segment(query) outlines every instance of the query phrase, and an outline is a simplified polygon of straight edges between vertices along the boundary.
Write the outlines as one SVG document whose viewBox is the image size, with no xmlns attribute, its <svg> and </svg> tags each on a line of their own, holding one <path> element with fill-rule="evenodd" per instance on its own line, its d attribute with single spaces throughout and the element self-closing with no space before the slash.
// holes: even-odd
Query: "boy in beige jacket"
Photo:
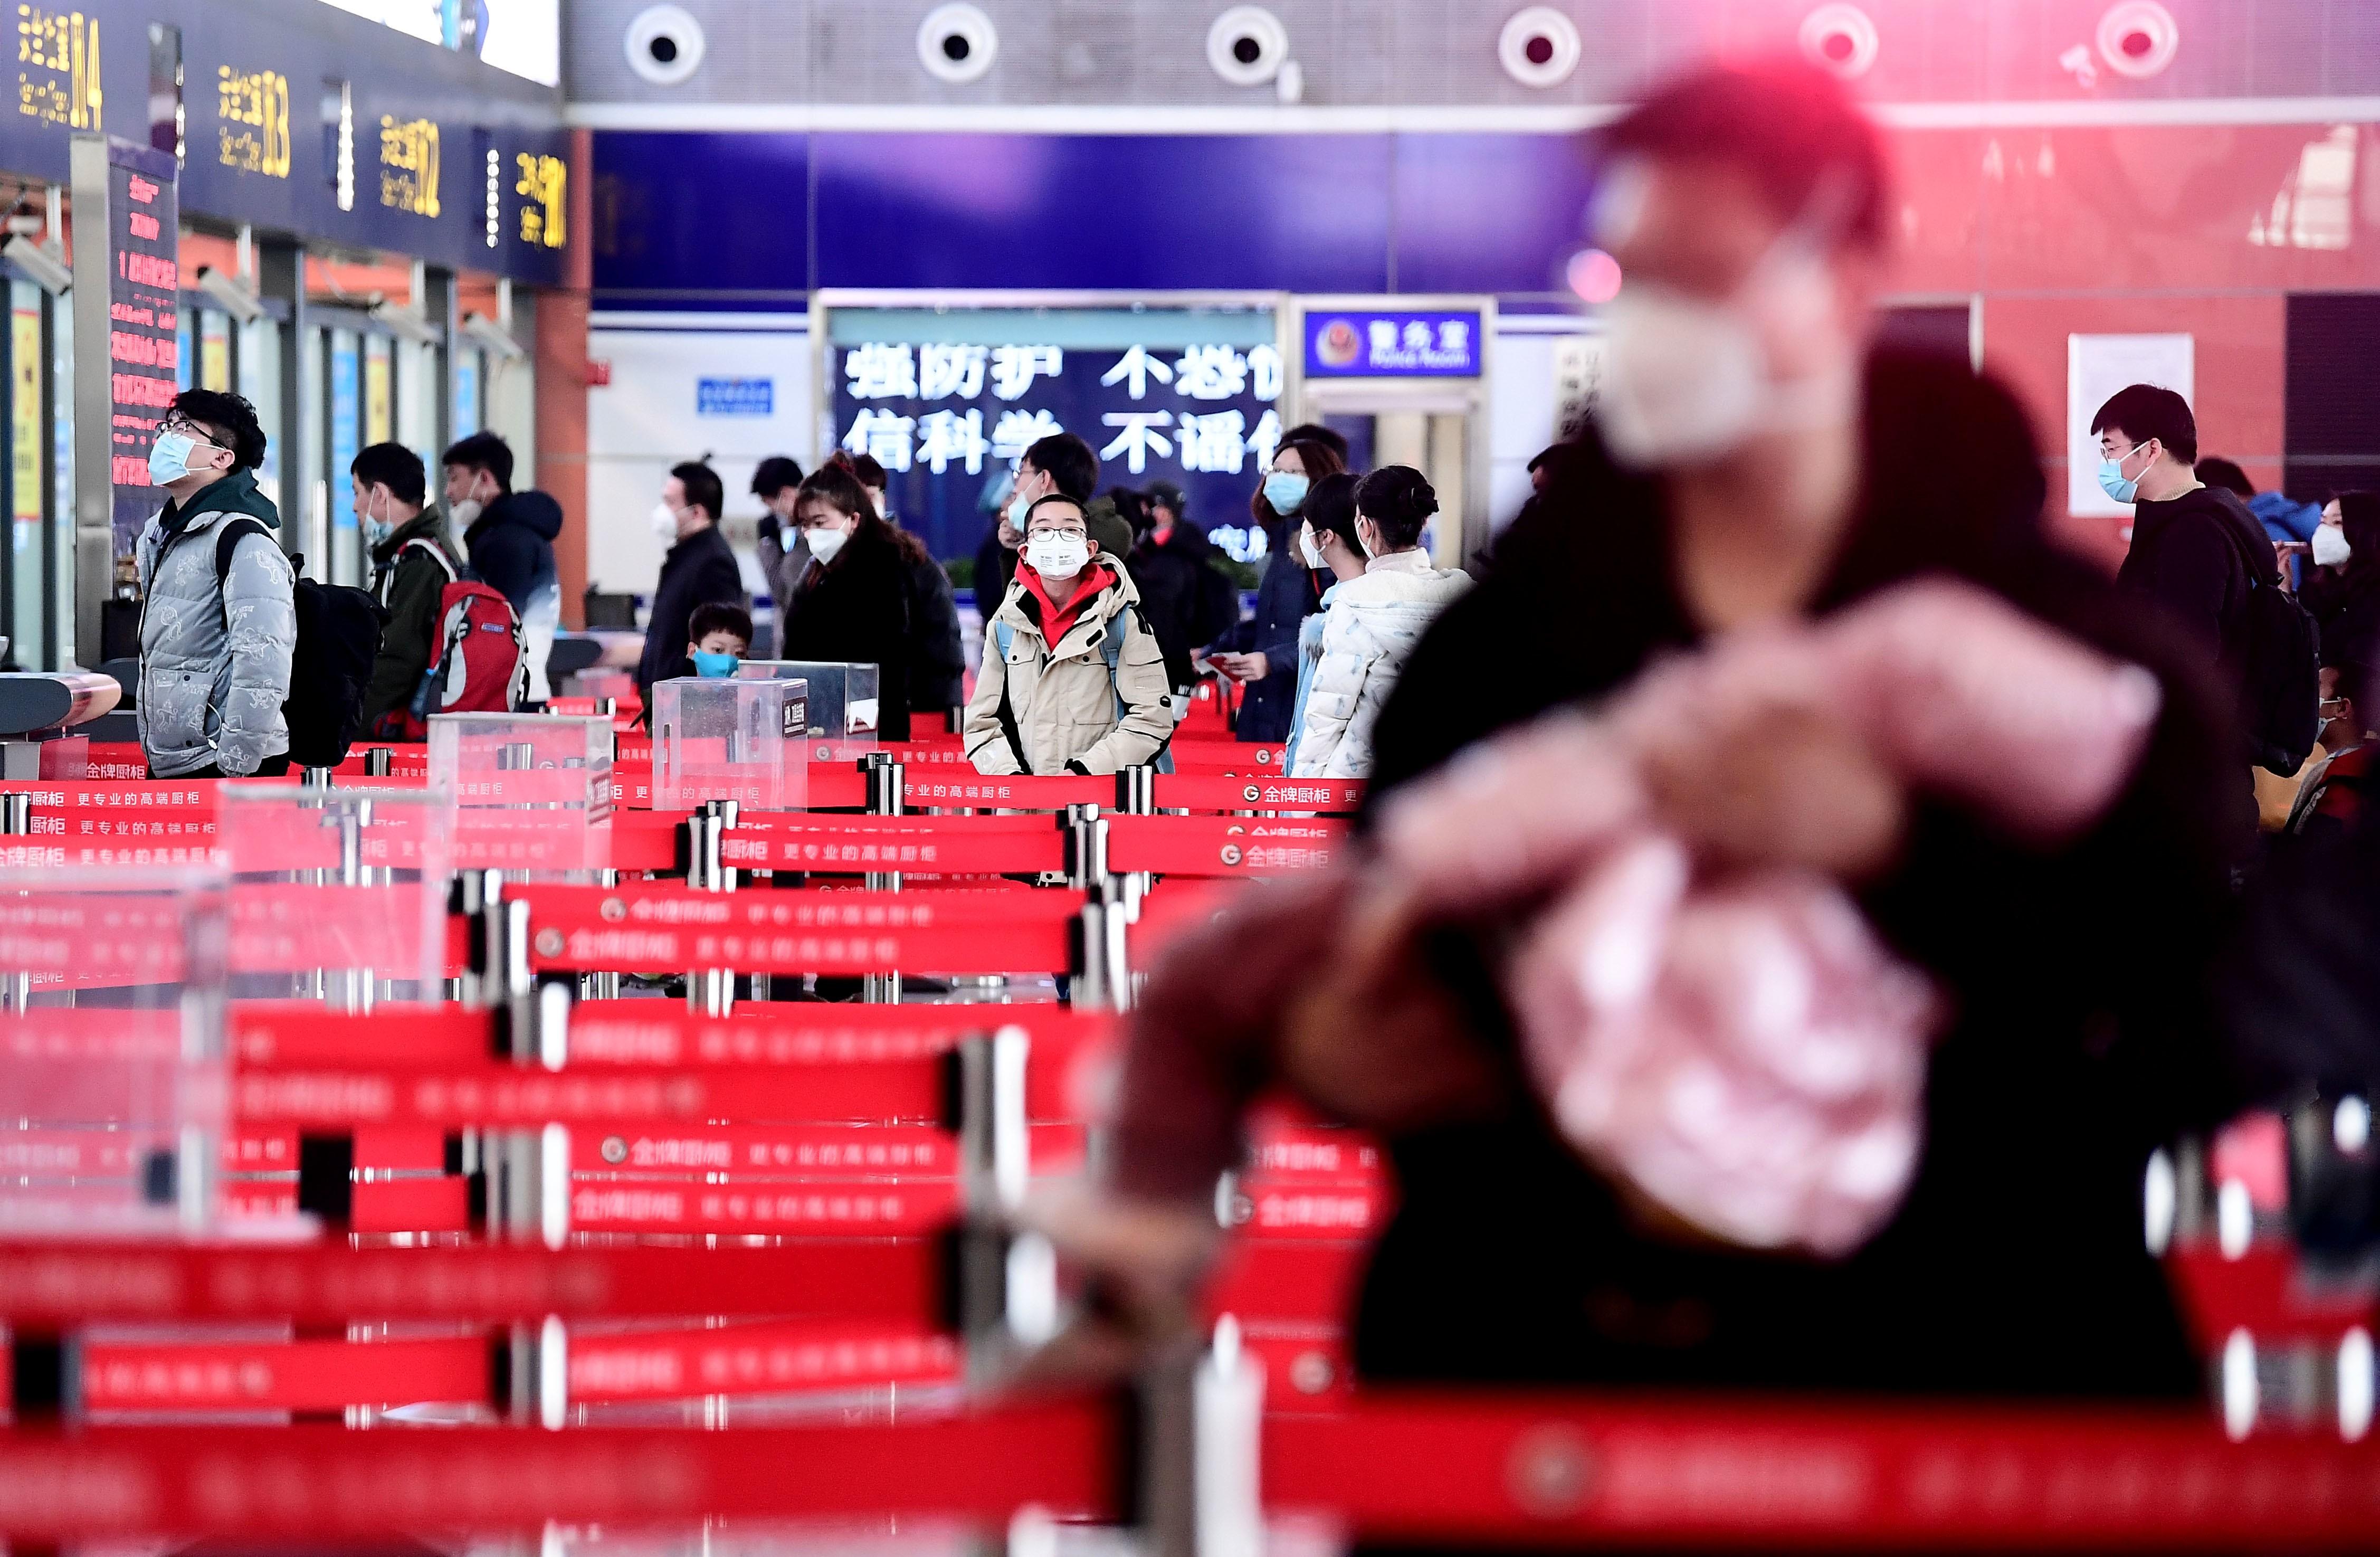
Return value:
<svg viewBox="0 0 2380 1557">
<path fill-rule="evenodd" d="M 1083 505 L 1072 498 L 1052 493 L 1031 505 L 1016 578 L 986 624 L 984 662 L 963 725 L 967 754 L 978 772 L 987 774 L 1107 773 L 1155 761 L 1172 737 L 1175 721 L 1161 651 L 1138 609 L 1138 593 L 1119 562 L 1104 556 L 1089 536 Z"/>
</svg>

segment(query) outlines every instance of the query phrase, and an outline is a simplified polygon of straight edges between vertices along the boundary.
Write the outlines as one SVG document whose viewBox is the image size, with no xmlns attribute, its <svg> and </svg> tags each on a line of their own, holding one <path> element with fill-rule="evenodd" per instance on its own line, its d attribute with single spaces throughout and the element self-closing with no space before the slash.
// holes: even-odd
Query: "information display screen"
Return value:
<svg viewBox="0 0 2380 1557">
<path fill-rule="evenodd" d="M 872 455 L 888 472 L 887 500 L 900 521 L 942 559 L 971 556 L 1004 502 L 1012 465 L 1036 440 L 1063 431 L 1084 437 L 1101 461 L 1099 491 L 1168 481 L 1184 489 L 1190 520 L 1236 555 L 1247 554 L 1250 497 L 1280 441 L 1283 366 L 1273 310 L 1252 306 L 929 309 L 830 307 L 826 352 L 832 441 L 851 453 Z"/>
<path fill-rule="evenodd" d="M 109 468 L 115 541 L 119 555 L 130 553 L 143 526 L 163 506 L 164 493 L 151 482 L 147 461 L 158 425 L 167 413 L 180 383 L 178 221 L 174 158 L 169 154 L 117 142 L 109 148 Z"/>
</svg>

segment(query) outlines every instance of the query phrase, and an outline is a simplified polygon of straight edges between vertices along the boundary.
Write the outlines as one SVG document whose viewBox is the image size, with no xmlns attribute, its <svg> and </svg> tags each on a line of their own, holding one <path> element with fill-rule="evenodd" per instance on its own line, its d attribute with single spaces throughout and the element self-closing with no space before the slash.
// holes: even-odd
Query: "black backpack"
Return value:
<svg viewBox="0 0 2380 1557">
<path fill-rule="evenodd" d="M 2240 523 L 2224 526 L 2242 558 L 2249 587 L 2240 678 L 2241 720 L 2249 738 L 2252 760 L 2280 777 L 2295 774 L 2310 755 L 2319 731 L 2319 626 L 2294 596 L 2280 587 L 2271 548 L 2264 542 L 2262 527 L 2235 498 L 2226 506 Z M 2241 526 L 2254 529 L 2258 544 L 2251 548 Z"/>
<path fill-rule="evenodd" d="M 384 613 L 368 591 L 355 588 L 320 584 L 302 576 L 303 555 L 292 554 L 289 559 L 296 575 L 293 594 L 297 633 L 289 694 L 282 708 L 289 736 L 288 759 L 297 767 L 334 767 L 344 760 L 361 730 L 362 705 L 382 641 Z M 259 520 L 243 517 L 227 519 L 218 529 L 215 568 L 220 598 L 238 541 L 247 535 L 271 533 Z"/>
</svg>

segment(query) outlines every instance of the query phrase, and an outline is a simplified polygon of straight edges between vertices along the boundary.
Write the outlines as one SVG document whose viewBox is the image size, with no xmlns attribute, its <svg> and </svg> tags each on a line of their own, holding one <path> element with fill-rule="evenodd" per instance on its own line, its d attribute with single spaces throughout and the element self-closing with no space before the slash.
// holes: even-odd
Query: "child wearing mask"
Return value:
<svg viewBox="0 0 2380 1557">
<path fill-rule="evenodd" d="M 750 615 L 743 607 L 728 602 L 710 602 L 697 608 L 691 616 L 686 659 L 679 675 L 705 678 L 732 679 L 749 648 L 753 630 Z"/>
<path fill-rule="evenodd" d="M 978 772 L 987 774 L 1107 773 L 1157 760 L 1172 735 L 1172 699 L 1161 651 L 1140 614 L 1136 589 L 1090 539 L 1084 503 L 1051 493 L 1034 501 L 1026 515 L 1017 576 L 986 625 L 984 663 L 963 724 L 966 752 Z"/>
</svg>

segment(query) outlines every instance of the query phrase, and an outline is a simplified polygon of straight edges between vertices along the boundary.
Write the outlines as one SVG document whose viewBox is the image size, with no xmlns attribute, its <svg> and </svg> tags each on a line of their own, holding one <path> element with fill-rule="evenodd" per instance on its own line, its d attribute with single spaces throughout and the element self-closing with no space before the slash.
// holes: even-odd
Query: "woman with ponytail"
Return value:
<svg viewBox="0 0 2380 1557">
<path fill-rule="evenodd" d="M 1408 657 L 1435 616 L 1471 582 L 1460 570 L 1436 570 L 1419 538 L 1439 504 L 1430 484 L 1417 469 L 1388 465 L 1355 484 L 1352 510 L 1342 519 L 1317 511 L 1332 533 L 1312 534 L 1317 518 L 1310 517 L 1300 542 L 1308 556 L 1326 558 L 1344 580 L 1332 589 L 1320 649 L 1295 738 L 1292 772 L 1294 777 L 1365 778 L 1372 768 L 1371 730 Z M 1351 574 L 1341 563 L 1354 559 L 1360 572 Z"/>
</svg>

